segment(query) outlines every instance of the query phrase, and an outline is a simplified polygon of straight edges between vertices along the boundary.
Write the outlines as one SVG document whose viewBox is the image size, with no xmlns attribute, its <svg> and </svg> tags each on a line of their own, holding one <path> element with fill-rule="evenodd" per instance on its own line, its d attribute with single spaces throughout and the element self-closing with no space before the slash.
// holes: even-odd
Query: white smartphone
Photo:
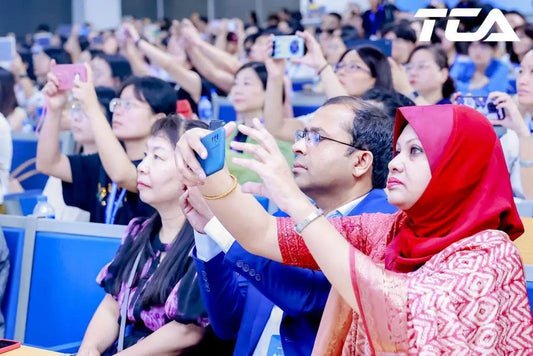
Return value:
<svg viewBox="0 0 533 356">
<path fill-rule="evenodd" d="M 0 66 L 3 68 L 9 68 L 13 60 L 16 50 L 15 45 L 16 47 L 15 41 L 13 37 L 0 37 Z"/>
<path fill-rule="evenodd" d="M 273 48 L 272 52 L 271 57 L 279 59 L 282 58 L 288 59 L 289 58 L 297 58 L 301 57 L 305 55 L 306 49 L 304 40 L 300 37 L 292 35 L 288 35 L 286 36 L 275 36 L 273 42 Z"/>
</svg>

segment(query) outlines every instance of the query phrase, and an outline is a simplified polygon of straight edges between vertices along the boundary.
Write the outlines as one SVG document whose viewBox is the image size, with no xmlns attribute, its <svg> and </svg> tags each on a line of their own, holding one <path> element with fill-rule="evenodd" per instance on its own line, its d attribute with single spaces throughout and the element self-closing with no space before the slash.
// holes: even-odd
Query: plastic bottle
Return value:
<svg viewBox="0 0 533 356">
<path fill-rule="evenodd" d="M 53 207 L 48 203 L 47 198 L 46 196 L 39 196 L 38 198 L 38 202 L 34 208 L 33 213 L 34 217 L 40 218 L 55 219 L 55 213 Z"/>
<path fill-rule="evenodd" d="M 210 101 L 207 96 L 201 96 L 200 100 L 198 104 L 198 109 L 199 119 L 203 121 L 208 122 L 213 118 L 213 112 L 212 105 Z"/>
</svg>

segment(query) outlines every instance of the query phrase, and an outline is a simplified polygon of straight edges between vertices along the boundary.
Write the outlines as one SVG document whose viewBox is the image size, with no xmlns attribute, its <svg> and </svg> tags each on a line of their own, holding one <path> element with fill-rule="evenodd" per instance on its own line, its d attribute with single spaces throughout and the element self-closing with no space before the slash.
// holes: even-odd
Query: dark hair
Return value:
<svg viewBox="0 0 533 356">
<path fill-rule="evenodd" d="M 386 180 L 388 173 L 388 164 L 392 158 L 392 151 L 391 147 L 393 134 L 394 119 L 389 116 L 383 111 L 375 106 L 355 97 L 347 96 L 339 96 L 328 100 L 321 106 L 324 107 L 331 105 L 343 105 L 352 110 L 354 117 L 352 127 L 346 128 L 352 135 L 352 140 L 351 145 L 362 148 L 371 152 L 373 156 L 372 173 L 372 184 L 374 188 L 384 188 L 386 184 Z M 352 154 L 353 150 L 350 148 L 348 153 Z"/>
<path fill-rule="evenodd" d="M 235 76 L 243 70 L 249 68 L 253 69 L 254 70 L 261 81 L 263 86 L 263 89 L 266 90 L 266 88 L 268 77 L 268 73 L 265 64 L 261 62 L 248 62 L 240 67 L 235 74 Z"/>
<path fill-rule="evenodd" d="M 42 23 L 36 27 L 36 31 L 34 32 L 50 32 L 50 26 L 48 24 Z"/>
<path fill-rule="evenodd" d="M 340 23 L 342 20 L 342 16 L 338 13 L 334 12 L 330 12 L 326 15 L 331 16 L 335 17 Z"/>
<path fill-rule="evenodd" d="M 419 45 L 410 54 L 407 62 L 410 63 L 411 59 L 415 52 L 422 50 L 426 50 L 431 52 L 433 56 L 435 62 L 441 70 L 446 68 L 448 71 L 448 76 L 446 80 L 442 86 L 442 94 L 443 98 L 450 98 L 452 94 L 456 91 L 454 80 L 450 77 L 449 72 L 450 70 L 447 55 L 442 48 L 431 45 Z"/>
<path fill-rule="evenodd" d="M 69 53 L 64 50 L 63 48 L 57 47 L 47 47 L 43 49 L 43 51 L 48 57 L 55 60 L 56 64 L 71 64 L 72 62 L 71 58 Z"/>
<path fill-rule="evenodd" d="M 400 107 L 409 106 L 414 106 L 416 105 L 412 100 L 405 96 L 393 90 L 388 90 L 381 88 L 371 88 L 364 93 L 362 97 L 363 100 L 370 100 L 375 102 L 378 104 L 377 107 L 384 111 L 387 115 L 393 119 L 395 119 L 396 114 L 396 110 Z"/>
<path fill-rule="evenodd" d="M 111 69 L 112 75 L 114 78 L 118 78 L 122 82 L 126 80 L 132 76 L 132 70 L 129 62 L 126 58 L 118 54 L 114 55 L 110 55 L 104 54 L 106 55 L 97 55 L 98 58 L 101 58 L 106 61 L 109 65 Z"/>
<path fill-rule="evenodd" d="M 481 42 L 485 45 L 486 45 L 490 46 L 493 50 L 499 46 L 499 42 L 489 41 L 484 41 L 491 35 L 497 33 L 497 31 L 493 28 L 491 28 L 485 35 L 483 38 L 478 41 L 471 42 L 467 42 L 467 50 L 471 45 L 472 43 L 477 42 Z M 474 26 L 470 32 L 476 32 L 479 30 L 480 26 Z"/>
<path fill-rule="evenodd" d="M 102 58 L 106 55 L 104 51 L 99 49 L 89 48 L 88 50 L 91 56 L 91 60 L 92 59 L 96 57 L 102 57 Z"/>
<path fill-rule="evenodd" d="M 525 23 L 525 24 L 517 26 L 514 30 L 515 32 L 519 31 L 523 31 L 525 35 L 531 39 L 533 39 L 533 24 L 529 23 Z M 507 53 L 508 52 L 509 53 L 511 62 L 514 63 L 519 63 L 520 61 L 518 56 L 514 51 L 512 44 L 512 42 L 506 42 Z M 528 51 L 532 49 L 531 47 Z"/>
<path fill-rule="evenodd" d="M 406 23 L 402 22 L 403 23 L 395 23 L 389 24 L 384 27 L 382 31 L 383 38 L 387 33 L 392 32 L 396 35 L 397 38 L 400 38 L 413 43 L 416 43 L 417 39 L 416 37 L 416 33 L 412 27 Z"/>
<path fill-rule="evenodd" d="M 376 79 L 374 87 L 382 88 L 391 90 L 393 88 L 392 73 L 390 65 L 387 58 L 380 50 L 375 47 L 366 45 L 353 48 L 347 49 L 340 58 L 339 62 L 341 62 L 350 51 L 356 51 L 361 58 L 370 69 L 371 76 Z"/>
<path fill-rule="evenodd" d="M 162 227 L 161 217 L 156 213 L 153 217 L 146 219 L 136 219 L 130 223 L 130 231 L 124 242 L 120 247 L 115 258 L 108 268 L 114 277 L 106 287 L 106 291 L 116 294 L 120 293 L 121 285 L 127 281 L 137 255 L 144 249 L 137 268 L 133 285 L 137 284 L 143 268 L 147 260 L 155 255 L 151 242 Z M 165 257 L 161 262 L 142 294 L 141 305 L 153 305 L 164 304 L 172 289 L 183 276 L 186 271 L 186 262 L 194 243 L 193 231 L 191 225 L 186 221 L 172 244 Z M 177 142 L 179 137 L 184 131 L 196 127 L 207 128 L 207 124 L 197 120 L 184 120 L 175 115 L 170 115 L 155 122 L 151 130 L 151 137 L 163 132 L 173 147 Z"/>
<path fill-rule="evenodd" d="M 15 83 L 15 79 L 13 74 L 3 68 L 0 68 L 0 113 L 7 118 L 14 110 L 17 106 L 17 102 L 14 89 Z"/>
<path fill-rule="evenodd" d="M 106 116 L 107 120 L 111 123 L 112 119 L 112 114 L 110 110 L 109 105 L 112 99 L 116 98 L 116 93 L 114 89 L 109 87 L 101 86 L 95 88 L 96 93 L 99 103 L 105 108 L 106 112 Z"/>
<path fill-rule="evenodd" d="M 118 94 L 120 96 L 124 89 L 129 86 L 133 86 L 134 90 L 134 94 L 137 99 L 149 104 L 154 114 L 162 113 L 167 114 L 175 112 L 176 108 L 177 94 L 170 84 L 158 78 L 146 76 L 140 77 L 135 76 L 130 78 L 125 82 L 123 84 Z"/>
</svg>

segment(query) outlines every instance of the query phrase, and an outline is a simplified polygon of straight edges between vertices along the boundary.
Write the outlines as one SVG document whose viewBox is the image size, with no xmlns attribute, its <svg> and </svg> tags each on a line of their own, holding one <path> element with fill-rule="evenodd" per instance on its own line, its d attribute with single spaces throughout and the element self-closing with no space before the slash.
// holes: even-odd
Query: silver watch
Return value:
<svg viewBox="0 0 533 356">
<path fill-rule="evenodd" d="M 323 210 L 319 208 L 318 207 L 315 211 L 310 214 L 302 221 L 295 226 L 294 230 L 300 235 L 303 230 L 304 229 L 312 222 L 316 219 L 324 214 Z"/>
</svg>

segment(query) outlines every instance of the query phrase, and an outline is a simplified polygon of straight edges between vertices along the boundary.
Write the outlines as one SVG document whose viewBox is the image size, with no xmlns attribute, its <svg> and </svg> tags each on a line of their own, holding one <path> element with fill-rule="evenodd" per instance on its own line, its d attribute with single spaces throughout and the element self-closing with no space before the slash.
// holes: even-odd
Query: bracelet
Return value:
<svg viewBox="0 0 533 356">
<path fill-rule="evenodd" d="M 139 46 L 140 41 L 144 39 L 140 36 L 136 41 L 135 39 L 134 45 L 137 49 Z"/>
<path fill-rule="evenodd" d="M 524 161 L 520 160 L 519 163 L 521 167 L 533 167 L 533 161 Z"/>
<path fill-rule="evenodd" d="M 322 72 L 322 71 L 326 69 L 329 65 L 329 63 L 327 63 L 316 73 L 320 76 Z"/>
<path fill-rule="evenodd" d="M 296 225 L 294 229 L 295 230 L 297 234 L 301 235 L 301 232 L 311 223 L 318 218 L 324 214 L 324 210 L 318 208 L 309 215 L 301 222 Z"/>
<path fill-rule="evenodd" d="M 232 174 L 230 174 L 231 179 L 232 177 L 233 182 L 232 187 L 227 191 L 221 194 L 212 196 L 203 195 L 203 197 L 207 200 L 216 200 L 221 199 L 227 196 L 233 192 L 236 188 L 238 184 L 238 181 L 236 177 Z"/>
</svg>

